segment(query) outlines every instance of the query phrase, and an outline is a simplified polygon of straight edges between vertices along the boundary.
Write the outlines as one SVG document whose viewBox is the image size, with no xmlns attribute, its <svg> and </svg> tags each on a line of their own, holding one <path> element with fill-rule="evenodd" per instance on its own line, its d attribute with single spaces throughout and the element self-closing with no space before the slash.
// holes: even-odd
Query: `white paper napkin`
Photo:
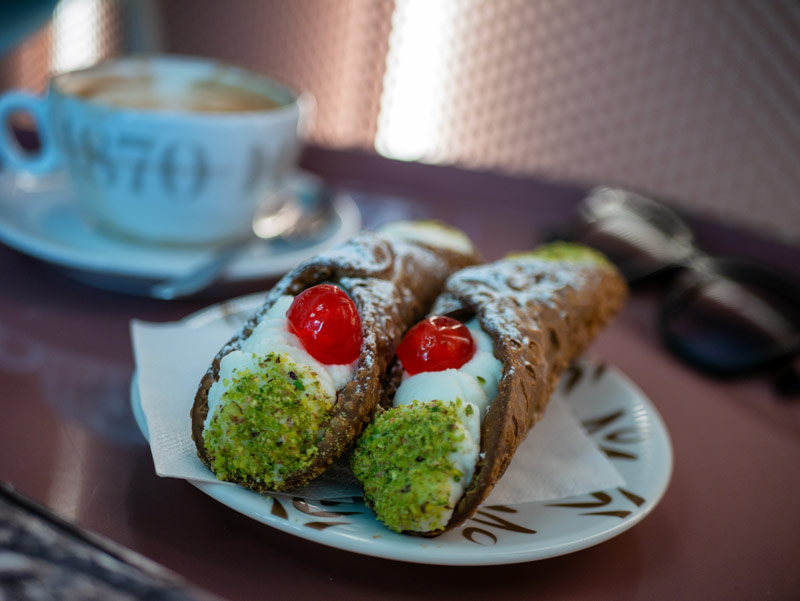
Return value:
<svg viewBox="0 0 800 601">
<path fill-rule="evenodd" d="M 190 411 L 198 384 L 216 353 L 234 332 L 235 326 L 222 320 L 212 321 L 200 326 L 177 323 L 153 324 L 134 320 L 130 324 L 137 370 L 140 397 L 156 471 L 159 476 L 210 482 L 219 482 L 197 456 L 191 433 Z M 560 498 L 623 486 L 625 482 L 605 456 L 589 438 L 565 402 L 556 394 L 550 402 L 545 417 L 530 433 L 515 455 L 505 474 L 488 499 L 488 504 L 514 504 Z M 308 499 L 341 499 L 362 495 L 361 488 L 346 466 L 346 461 L 341 461 L 309 485 L 287 494 Z"/>
</svg>

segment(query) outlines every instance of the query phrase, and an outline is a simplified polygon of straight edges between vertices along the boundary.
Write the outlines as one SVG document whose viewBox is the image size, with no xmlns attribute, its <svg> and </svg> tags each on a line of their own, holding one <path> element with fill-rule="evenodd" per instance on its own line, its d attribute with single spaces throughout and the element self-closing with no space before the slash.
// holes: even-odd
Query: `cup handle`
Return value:
<svg viewBox="0 0 800 601">
<path fill-rule="evenodd" d="M 54 143 L 51 129 L 46 116 L 46 98 L 21 91 L 11 91 L 0 96 L 0 161 L 14 170 L 20 170 L 35 174 L 43 174 L 53 170 L 60 165 L 60 158 Z M 41 146 L 40 152 L 30 153 L 20 146 L 11 129 L 9 121 L 12 115 L 18 112 L 25 112 L 31 115 L 35 123 Z"/>
</svg>

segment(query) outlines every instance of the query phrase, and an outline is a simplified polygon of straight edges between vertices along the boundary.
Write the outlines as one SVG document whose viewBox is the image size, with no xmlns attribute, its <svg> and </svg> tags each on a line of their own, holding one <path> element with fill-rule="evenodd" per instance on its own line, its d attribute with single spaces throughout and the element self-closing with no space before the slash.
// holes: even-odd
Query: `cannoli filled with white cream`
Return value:
<svg viewBox="0 0 800 601">
<path fill-rule="evenodd" d="M 432 222 L 402 222 L 388 225 L 379 233 L 363 232 L 347 242 L 304 263 L 281 279 L 268 296 L 264 305 L 218 353 L 201 382 L 191 412 L 193 436 L 200 458 L 220 479 L 235 482 L 257 491 L 286 490 L 306 484 L 333 463 L 350 445 L 373 414 L 382 395 L 387 370 L 405 331 L 428 311 L 449 274 L 478 260 L 474 247 L 461 232 Z"/>
<path fill-rule="evenodd" d="M 466 268 L 451 276 L 432 310 L 432 316 L 411 329 L 397 350 L 398 361 L 392 371 L 395 380 L 382 404 L 386 407 L 362 433 L 351 457 L 352 469 L 364 486 L 365 499 L 381 521 L 394 531 L 435 537 L 470 517 L 495 486 L 529 429 L 543 416 L 550 395 L 564 369 L 579 355 L 622 306 L 627 295 L 626 284 L 616 269 L 599 253 L 578 245 L 557 243 L 487 265 Z"/>
</svg>

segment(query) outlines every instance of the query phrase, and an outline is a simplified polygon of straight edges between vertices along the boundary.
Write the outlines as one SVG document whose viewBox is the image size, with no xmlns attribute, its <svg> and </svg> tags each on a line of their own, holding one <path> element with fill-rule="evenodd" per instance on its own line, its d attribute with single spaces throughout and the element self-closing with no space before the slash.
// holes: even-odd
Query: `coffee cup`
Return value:
<svg viewBox="0 0 800 601">
<path fill-rule="evenodd" d="M 253 215 L 279 196 L 273 193 L 295 164 L 313 101 L 309 96 L 297 94 L 272 79 L 209 59 L 173 56 L 124 57 L 81 70 L 59 74 L 51 79 L 47 94 L 41 97 L 15 90 L 0 96 L 0 159 L 4 167 L 39 175 L 63 168 L 86 220 L 108 233 L 148 243 L 184 245 L 214 244 L 249 235 Z M 35 154 L 21 148 L 8 126 L 11 116 L 20 112 L 29 114 L 35 123 L 41 147 Z"/>
</svg>

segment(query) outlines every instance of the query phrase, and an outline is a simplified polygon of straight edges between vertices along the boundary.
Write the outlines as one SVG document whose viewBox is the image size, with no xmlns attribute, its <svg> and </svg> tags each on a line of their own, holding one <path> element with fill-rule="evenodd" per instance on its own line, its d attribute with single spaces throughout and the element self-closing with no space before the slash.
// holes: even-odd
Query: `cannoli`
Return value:
<svg viewBox="0 0 800 601">
<path fill-rule="evenodd" d="M 284 276 L 269 293 L 264 304 L 218 353 L 201 381 L 191 410 L 192 434 L 200 458 L 220 480 L 235 482 L 258 492 L 287 490 L 304 485 L 319 475 L 348 449 L 378 406 L 386 376 L 396 348 L 407 329 L 426 314 L 450 273 L 478 261 L 477 251 L 462 232 L 433 222 L 394 222 L 378 232 L 363 232 L 341 245 L 308 260 Z"/>
<path fill-rule="evenodd" d="M 549 398 L 562 373 L 621 308 L 627 296 L 627 286 L 616 268 L 600 253 L 576 244 L 555 243 L 490 264 L 463 269 L 450 277 L 429 318 L 411 328 L 398 347 L 397 358 L 391 370 L 393 380 L 372 423 L 365 428 L 351 455 L 351 468 L 363 485 L 365 499 L 376 515 L 391 531 L 433 537 L 458 525 L 471 516 L 499 480 L 530 428 L 543 416 Z"/>
</svg>

